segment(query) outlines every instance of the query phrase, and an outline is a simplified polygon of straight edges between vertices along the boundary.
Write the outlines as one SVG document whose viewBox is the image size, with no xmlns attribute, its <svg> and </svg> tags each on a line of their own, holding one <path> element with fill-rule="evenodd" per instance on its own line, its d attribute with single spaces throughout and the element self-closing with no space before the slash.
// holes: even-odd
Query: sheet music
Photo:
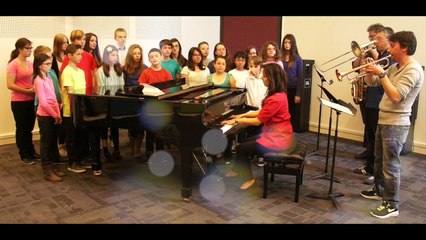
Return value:
<svg viewBox="0 0 426 240">
<path fill-rule="evenodd" d="M 224 134 L 234 126 L 235 125 L 230 125 L 226 124 L 224 125 L 220 128 Z"/>
<path fill-rule="evenodd" d="M 149 96 L 155 96 L 164 95 L 165 93 L 161 90 L 151 85 L 144 83 L 142 84 L 144 87 L 142 91 L 143 94 Z"/>
<path fill-rule="evenodd" d="M 319 99 L 323 105 L 327 106 L 341 112 L 347 113 L 348 114 L 354 116 L 354 113 L 348 108 L 339 104 L 334 103 L 321 98 L 319 98 Z"/>
</svg>

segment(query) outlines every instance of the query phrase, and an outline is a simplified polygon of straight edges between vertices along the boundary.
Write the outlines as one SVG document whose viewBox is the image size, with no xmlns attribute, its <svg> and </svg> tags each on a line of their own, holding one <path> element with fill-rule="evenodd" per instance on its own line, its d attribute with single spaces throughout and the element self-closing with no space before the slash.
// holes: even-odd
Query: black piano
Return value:
<svg viewBox="0 0 426 240">
<path fill-rule="evenodd" d="M 244 105 L 246 91 L 242 89 L 215 88 L 212 84 L 205 84 L 165 94 L 152 94 L 145 91 L 149 87 L 139 86 L 132 87 L 120 86 L 107 86 L 99 87 L 73 94 L 74 125 L 89 125 L 110 126 L 122 128 L 130 128 L 141 125 L 146 128 L 148 124 L 158 123 L 167 118 L 170 124 L 175 123 L 180 135 L 180 142 L 179 146 L 181 157 L 181 172 L 182 184 L 181 195 L 185 201 L 189 201 L 192 194 L 192 175 L 193 157 L 192 153 L 195 148 L 200 147 L 203 134 L 211 128 L 220 128 L 220 122 L 235 114 L 239 114 L 251 110 Z M 179 79 L 159 83 L 151 85 L 159 89 L 164 89 L 184 85 L 184 79 Z M 226 134 L 235 134 L 241 130 L 241 126 L 236 125 L 226 132 Z"/>
</svg>

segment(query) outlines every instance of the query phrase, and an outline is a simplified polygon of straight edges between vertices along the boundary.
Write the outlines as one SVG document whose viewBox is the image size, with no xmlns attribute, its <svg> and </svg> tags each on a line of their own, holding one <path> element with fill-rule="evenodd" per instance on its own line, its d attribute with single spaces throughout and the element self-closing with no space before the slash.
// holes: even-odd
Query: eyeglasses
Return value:
<svg viewBox="0 0 426 240">
<path fill-rule="evenodd" d="M 42 63 L 42 65 L 51 66 L 52 64 L 52 62 L 45 62 L 47 63 Z"/>
<path fill-rule="evenodd" d="M 27 50 L 32 50 L 34 48 L 32 47 L 23 47 Z"/>
<path fill-rule="evenodd" d="M 375 35 L 370 35 L 368 36 L 369 40 L 375 39 L 373 38 L 377 35 L 373 34 Z"/>
</svg>

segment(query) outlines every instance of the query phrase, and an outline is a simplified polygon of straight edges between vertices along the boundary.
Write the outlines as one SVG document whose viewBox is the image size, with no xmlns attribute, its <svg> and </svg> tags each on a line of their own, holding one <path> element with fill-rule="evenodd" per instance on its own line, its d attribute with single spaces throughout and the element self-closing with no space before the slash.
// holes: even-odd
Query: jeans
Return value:
<svg viewBox="0 0 426 240">
<path fill-rule="evenodd" d="M 405 126 L 383 125 L 379 124 L 375 136 L 375 154 L 374 172 L 376 193 L 384 198 L 382 199 L 388 202 L 392 208 L 397 208 L 400 200 L 400 153 L 407 138 L 409 131 L 409 126 Z"/>
</svg>

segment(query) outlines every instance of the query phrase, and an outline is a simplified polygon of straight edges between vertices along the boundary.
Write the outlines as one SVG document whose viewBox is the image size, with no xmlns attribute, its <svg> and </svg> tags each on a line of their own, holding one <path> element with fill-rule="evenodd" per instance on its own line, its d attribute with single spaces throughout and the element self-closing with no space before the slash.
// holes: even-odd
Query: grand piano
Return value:
<svg viewBox="0 0 426 240">
<path fill-rule="evenodd" d="M 192 194 L 192 184 L 193 150 L 201 145 L 202 136 L 207 130 L 220 127 L 220 122 L 233 114 L 238 114 L 251 110 L 244 105 L 246 93 L 244 89 L 231 89 L 215 88 L 211 83 L 180 90 L 176 92 L 165 94 L 153 94 L 148 92 L 148 86 L 137 86 L 133 87 L 119 86 L 106 86 L 77 91 L 73 95 L 73 99 L 74 125 L 79 126 L 86 125 L 110 126 L 122 128 L 130 128 L 139 126 L 148 127 L 153 124 L 163 121 L 167 119 L 168 123 L 176 125 L 180 135 L 180 142 L 179 146 L 181 161 L 181 176 L 182 182 L 181 195 L 185 201 L 190 201 Z M 151 85 L 159 89 L 165 89 L 178 86 L 184 86 L 185 79 L 178 79 Z M 237 125 L 226 132 L 226 134 L 234 134 L 240 131 L 242 127 Z"/>
</svg>

